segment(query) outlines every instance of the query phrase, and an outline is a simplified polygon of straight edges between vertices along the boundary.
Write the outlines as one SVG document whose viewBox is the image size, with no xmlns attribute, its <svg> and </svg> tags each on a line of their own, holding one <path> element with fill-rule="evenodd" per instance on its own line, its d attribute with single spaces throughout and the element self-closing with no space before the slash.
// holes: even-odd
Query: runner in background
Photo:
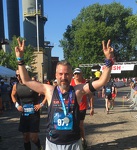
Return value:
<svg viewBox="0 0 137 150">
<path fill-rule="evenodd" d="M 117 92 L 118 92 L 116 84 L 113 82 L 112 97 L 112 99 L 110 109 L 114 109 L 115 103 L 115 99 L 117 96 Z"/>
<path fill-rule="evenodd" d="M 90 115 L 93 115 L 94 114 L 93 99 L 93 95 L 88 95 L 90 94 L 86 95 L 83 96 L 79 105 L 80 115 L 80 126 L 81 136 L 83 148 L 86 149 L 87 147 L 87 143 L 85 137 L 84 122 L 86 114 L 86 111 L 88 107 L 88 100 L 90 104 Z M 73 74 L 74 76 L 71 81 L 70 85 L 75 86 L 79 84 L 83 84 L 86 83 L 86 79 L 83 78 L 82 70 L 79 68 L 75 68 Z"/>
<path fill-rule="evenodd" d="M 112 98 L 112 94 L 114 90 L 114 86 L 112 81 L 110 80 L 112 79 L 109 79 L 106 85 L 103 87 L 102 92 L 102 97 L 105 98 L 105 106 L 107 114 L 109 114 L 109 112 L 111 105 Z"/>
<path fill-rule="evenodd" d="M 31 142 L 33 142 L 37 148 L 39 150 L 43 150 L 43 148 L 41 145 L 40 140 L 38 135 L 40 123 L 40 111 L 39 111 L 44 105 L 46 101 L 45 98 L 40 104 L 39 101 L 40 101 L 39 97 L 39 93 L 36 92 L 30 89 L 30 88 L 23 84 L 21 79 L 20 76 L 19 70 L 16 70 L 16 75 L 18 79 L 18 83 L 14 84 L 13 86 L 11 95 L 13 103 L 15 104 L 15 106 L 17 109 L 21 114 L 20 116 L 19 131 L 22 132 L 24 143 L 24 149 L 27 150 L 31 150 Z"/>
</svg>

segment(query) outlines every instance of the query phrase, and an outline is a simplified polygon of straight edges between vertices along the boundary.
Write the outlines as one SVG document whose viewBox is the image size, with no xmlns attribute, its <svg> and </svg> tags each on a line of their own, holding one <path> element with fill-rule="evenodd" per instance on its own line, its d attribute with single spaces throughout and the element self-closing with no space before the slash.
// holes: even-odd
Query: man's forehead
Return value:
<svg viewBox="0 0 137 150">
<path fill-rule="evenodd" d="M 72 72 L 71 68 L 69 66 L 59 65 L 57 67 L 57 72 Z"/>
</svg>

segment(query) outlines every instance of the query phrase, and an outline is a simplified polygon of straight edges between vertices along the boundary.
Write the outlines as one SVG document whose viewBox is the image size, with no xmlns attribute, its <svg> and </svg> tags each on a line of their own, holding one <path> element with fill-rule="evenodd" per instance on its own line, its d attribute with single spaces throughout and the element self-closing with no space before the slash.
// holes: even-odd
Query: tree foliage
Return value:
<svg viewBox="0 0 137 150">
<path fill-rule="evenodd" d="M 0 65 L 5 66 L 11 69 L 16 70 L 17 68 L 17 63 L 15 53 L 15 48 L 18 44 L 17 42 L 17 38 L 18 37 L 14 36 L 11 43 L 10 42 L 10 46 L 11 52 L 9 52 L 5 53 L 2 49 L 0 52 Z M 34 62 L 35 56 L 33 52 L 34 52 L 34 50 L 32 46 L 29 45 L 25 47 L 24 60 L 26 65 L 31 66 L 35 63 Z M 32 71 L 35 70 L 34 66 L 33 68 L 32 66 Z M 20 39 L 23 40 L 23 38 Z"/>
<path fill-rule="evenodd" d="M 88 6 L 87 8 L 83 8 L 78 16 L 73 20 L 72 19 L 72 24 L 67 26 L 67 28 L 64 34 L 63 33 L 63 38 L 64 39 L 60 40 L 60 45 L 63 49 L 64 53 L 64 58 L 70 62 L 73 66 L 74 67 L 78 67 L 80 63 L 81 64 L 102 63 L 104 62 L 104 56 L 102 50 L 102 40 L 108 41 L 106 40 L 111 39 L 112 43 L 111 43 L 115 50 L 115 56 L 117 61 L 127 61 L 136 60 L 135 56 L 134 58 L 136 45 L 136 40 L 133 35 L 134 30 L 130 22 L 137 17 L 132 14 L 132 10 L 129 8 L 124 8 L 124 6 L 119 3 L 113 2 L 113 3 L 105 5 L 101 5 L 98 3 Z M 134 26 L 135 29 L 137 25 L 137 21 L 135 22 L 134 20 L 135 25 Z M 132 33 L 130 32 L 133 31 Z"/>
<path fill-rule="evenodd" d="M 9 66 L 9 62 L 8 64 L 10 57 L 9 53 L 5 53 L 1 48 L 0 53 L 0 65 L 3 66 L 7 66 L 8 67 Z"/>
<path fill-rule="evenodd" d="M 131 52 L 129 52 L 133 55 L 132 59 L 135 60 L 137 60 L 136 57 L 137 59 L 137 15 L 133 15 L 127 18 L 127 23 L 126 27 L 130 29 L 129 36 L 131 40 L 130 42 L 131 48 Z"/>
</svg>

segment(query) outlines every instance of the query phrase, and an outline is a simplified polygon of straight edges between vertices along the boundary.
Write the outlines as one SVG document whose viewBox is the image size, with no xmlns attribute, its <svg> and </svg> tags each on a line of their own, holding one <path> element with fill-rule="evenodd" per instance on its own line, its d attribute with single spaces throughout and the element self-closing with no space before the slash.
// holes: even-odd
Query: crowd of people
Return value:
<svg viewBox="0 0 137 150">
<path fill-rule="evenodd" d="M 137 110 L 137 77 L 136 77 L 132 79 L 130 83 L 130 89 L 131 89 L 130 93 L 127 93 L 129 94 L 125 96 L 124 99 L 125 99 L 130 102 L 131 102 L 131 105 L 129 107 L 133 110 Z"/>
<path fill-rule="evenodd" d="M 8 83 L 3 79 L 1 79 L 0 82 L 0 114 L 4 113 L 2 112 L 12 108 L 12 107 L 11 94 L 10 96 L 12 88 L 12 87 L 13 86 Z"/>
<path fill-rule="evenodd" d="M 110 47 L 110 41 L 109 39 L 106 46 L 104 42 L 102 42 L 103 50 L 105 57 L 106 57 L 105 62 L 106 67 L 102 73 L 98 70 L 97 70 L 95 78 L 88 80 L 84 79 L 82 71 L 80 68 L 75 68 L 73 71 L 70 63 L 64 60 L 59 62 L 56 67 L 56 73 L 55 75 L 56 79 L 51 82 L 47 80 L 43 83 L 38 82 L 35 78 L 31 78 L 28 73 L 25 67 L 25 63 L 23 59 L 25 42 L 17 39 L 18 45 L 15 49 L 15 53 L 17 58 L 18 70 L 16 71 L 17 81 L 12 85 L 11 96 L 12 103 L 14 104 L 16 109 L 21 113 L 18 131 L 22 132 L 23 137 L 24 141 L 24 150 L 31 150 L 31 142 L 33 142 L 39 150 L 43 149 L 41 145 L 40 140 L 38 135 L 40 122 L 40 109 L 46 104 L 48 108 L 46 123 L 46 132 L 45 139 L 46 137 L 45 146 L 45 150 L 52 150 L 56 149 L 63 150 L 82 150 L 87 148 L 87 144 L 84 127 L 84 121 L 86 116 L 86 112 L 89 107 L 90 111 L 90 115 L 93 116 L 94 114 L 94 99 L 96 91 L 101 91 L 101 95 L 105 100 L 105 108 L 108 115 L 110 110 L 114 108 L 114 102 L 117 95 L 117 87 L 111 79 L 111 68 L 114 63 L 113 60 L 113 48 Z M 2 95 L 2 83 L 0 89 L 2 99 L 6 99 Z"/>
</svg>

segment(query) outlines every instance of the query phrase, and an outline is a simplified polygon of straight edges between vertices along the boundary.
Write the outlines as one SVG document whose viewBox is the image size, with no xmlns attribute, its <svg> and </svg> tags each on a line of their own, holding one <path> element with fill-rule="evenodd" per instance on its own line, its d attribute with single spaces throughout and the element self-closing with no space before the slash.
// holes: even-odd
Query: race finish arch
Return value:
<svg viewBox="0 0 137 150">
<path fill-rule="evenodd" d="M 112 67 L 111 73 L 114 74 L 120 74 L 122 70 L 123 71 L 133 71 L 134 70 L 134 66 L 137 65 L 137 61 L 134 61 L 130 62 L 115 62 L 115 63 Z M 104 70 L 105 64 L 103 63 L 98 63 L 94 64 L 80 64 L 79 67 L 91 67 L 92 68 L 96 66 L 100 66 L 100 71 L 103 71 Z M 97 69 L 91 69 L 92 72 L 97 71 Z"/>
</svg>

